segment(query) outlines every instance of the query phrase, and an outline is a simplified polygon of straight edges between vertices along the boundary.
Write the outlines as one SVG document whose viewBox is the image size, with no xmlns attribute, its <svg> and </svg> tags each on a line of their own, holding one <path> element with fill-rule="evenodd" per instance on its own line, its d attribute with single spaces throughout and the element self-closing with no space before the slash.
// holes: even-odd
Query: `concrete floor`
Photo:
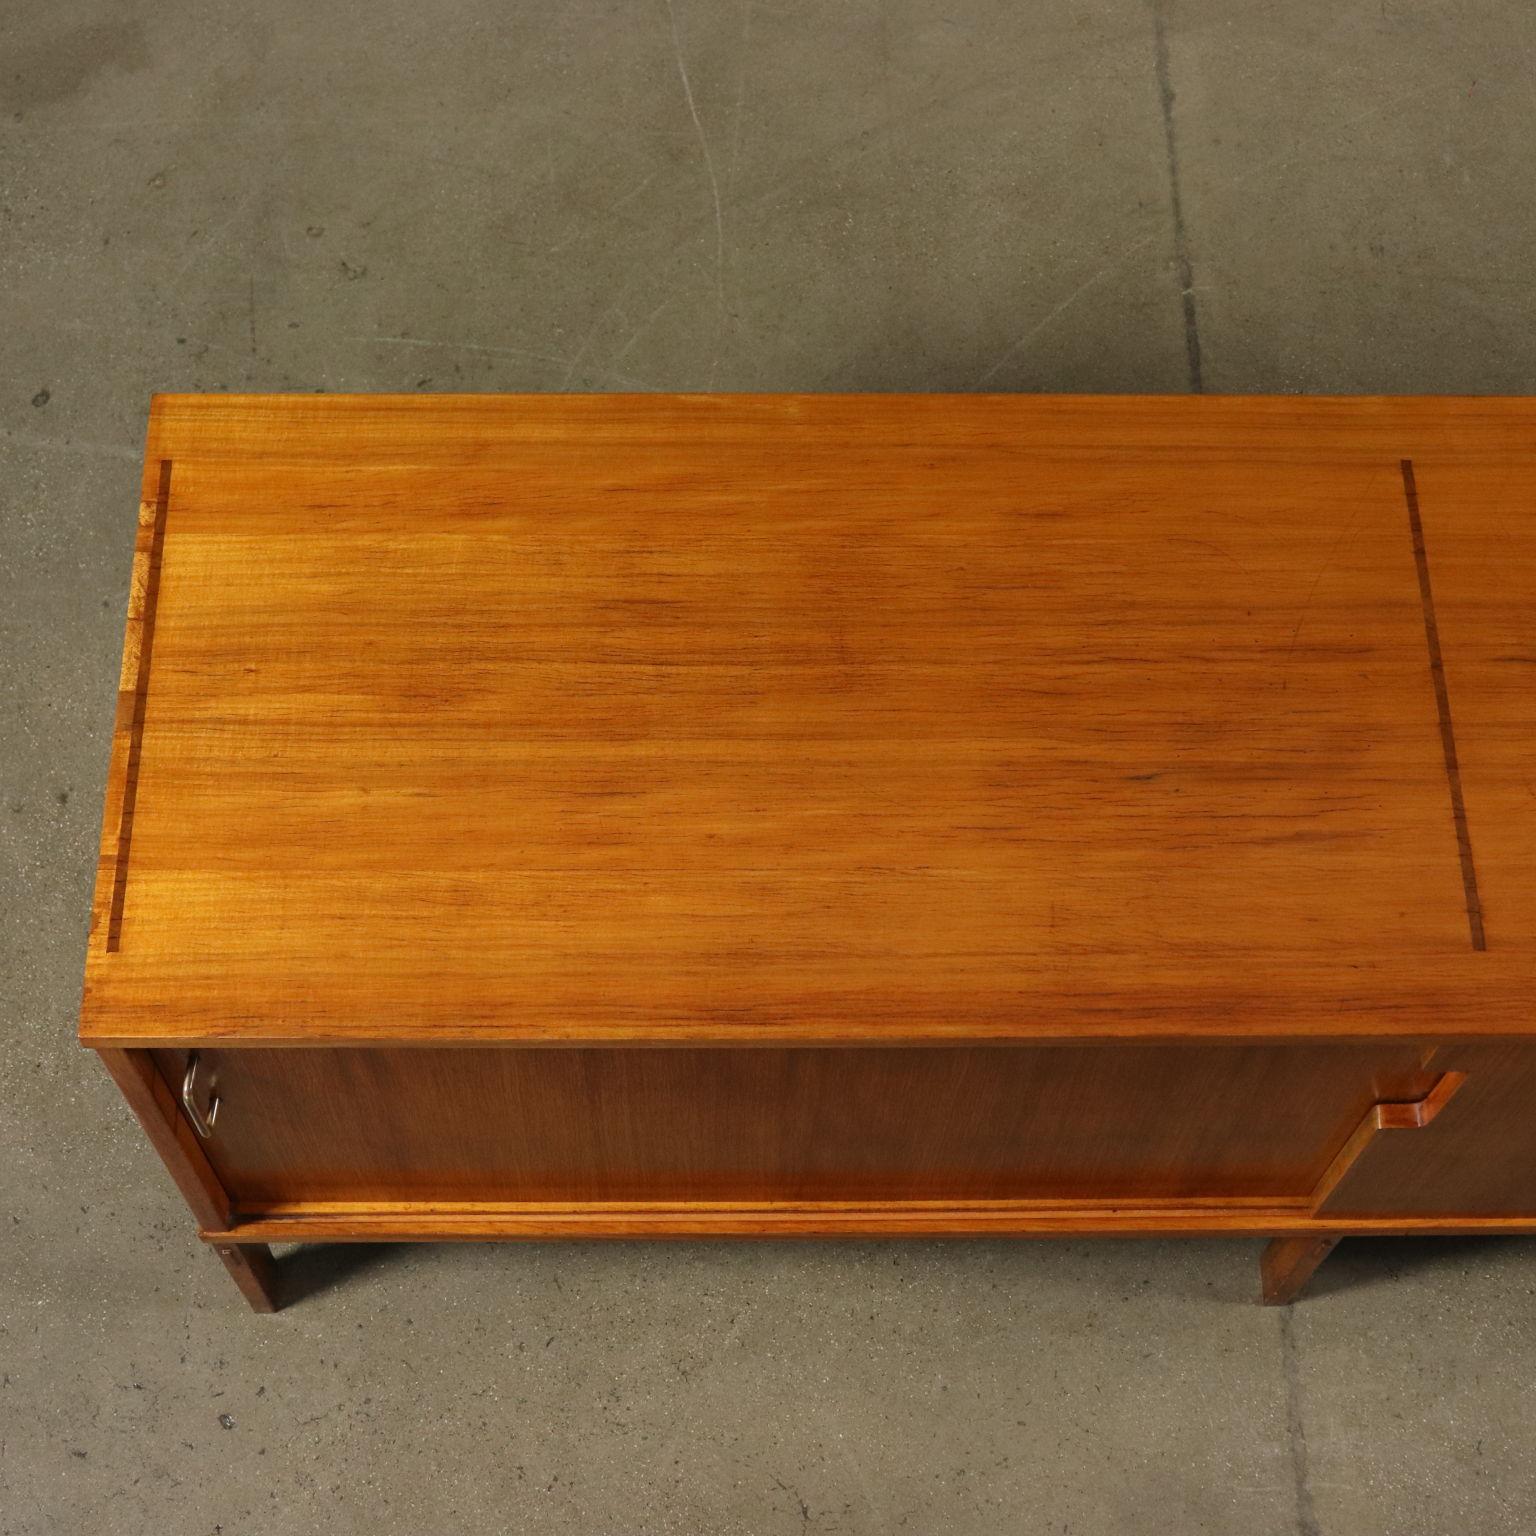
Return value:
<svg viewBox="0 0 1536 1536">
<path fill-rule="evenodd" d="M 789 1244 L 317 1250 L 299 1260 L 311 1297 L 270 1321 L 247 1314 L 104 1077 L 72 1040 L 129 563 L 141 426 L 152 389 L 831 389 L 1531 391 L 1536 385 L 1532 284 L 1536 13 L 1518 0 L 1031 0 L 732 0 L 203 5 L 184 0 L 11 0 L 0 20 L 0 594 L 0 1536 L 328 1532 L 755 1533 L 1527 1533 L 1536 1522 L 1536 1245 L 1517 1241 L 1347 1245 L 1293 1314 L 1256 1308 L 1254 1243 Z"/>
</svg>

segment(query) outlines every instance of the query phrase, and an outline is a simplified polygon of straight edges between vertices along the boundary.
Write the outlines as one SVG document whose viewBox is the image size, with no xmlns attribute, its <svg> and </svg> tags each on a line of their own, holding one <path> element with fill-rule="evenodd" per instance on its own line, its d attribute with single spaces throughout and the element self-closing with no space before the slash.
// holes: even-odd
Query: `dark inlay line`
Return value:
<svg viewBox="0 0 1536 1536">
<path fill-rule="evenodd" d="M 169 501 L 172 461 L 161 459 L 150 539 L 145 564 L 137 659 L 132 696 L 132 713 L 129 724 L 129 745 L 118 831 L 113 886 L 106 941 L 107 953 L 119 950 L 132 830 L 139 773 L 146 700 L 159 586 L 163 538 Z"/>
<path fill-rule="evenodd" d="M 1443 752 L 1458 847 L 1465 902 L 1473 949 L 1484 951 L 1487 946 L 1453 726 L 1447 682 L 1437 624 L 1413 462 L 1403 458 L 1400 465 L 1412 539 Z"/>
</svg>

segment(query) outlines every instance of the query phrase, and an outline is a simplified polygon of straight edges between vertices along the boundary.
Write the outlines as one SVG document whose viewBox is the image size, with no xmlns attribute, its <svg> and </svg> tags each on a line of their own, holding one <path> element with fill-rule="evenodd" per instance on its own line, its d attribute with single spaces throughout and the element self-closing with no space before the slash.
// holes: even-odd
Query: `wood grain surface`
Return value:
<svg viewBox="0 0 1536 1536">
<path fill-rule="evenodd" d="M 1438 1080 L 1435 1054 L 1416 1042 L 1339 1044 L 901 1047 L 447 1050 L 234 1048 L 199 1051 L 200 1068 L 220 1093 L 217 1132 L 206 1150 L 235 1206 L 281 1201 L 695 1201 L 1215 1199 L 1314 1202 L 1316 1186 L 1353 1130 L 1380 1105 L 1421 1099 Z M 165 1080 L 181 1080 L 182 1052 L 158 1052 Z"/>
<path fill-rule="evenodd" d="M 739 1203 L 712 1201 L 582 1203 L 576 1204 L 403 1202 L 373 1206 L 302 1204 L 252 1209 L 229 1231 L 206 1230 L 200 1235 L 213 1243 L 484 1241 L 609 1238 L 643 1239 L 970 1236 L 1019 1237 L 1103 1236 L 1116 1237 L 1332 1235 L 1340 1236 L 1536 1235 L 1536 1214 L 1488 1217 L 1315 1216 L 1304 1208 L 1276 1202 L 1144 1202 L 1126 1198 L 1093 1202 L 881 1202 Z"/>
<path fill-rule="evenodd" d="M 1536 817 L 1527 758 L 1536 720 L 1536 408 L 1529 401 L 930 397 L 218 397 L 156 400 L 82 1024 L 93 1045 L 604 1042 L 794 1043 L 1527 1034 L 1536 930 Z"/>
<path fill-rule="evenodd" d="M 1322 1235 L 1309 1235 L 1300 1237 L 1277 1238 L 1270 1243 L 1261 1257 L 1261 1300 L 1267 1305 L 1287 1305 L 1295 1299 L 1319 1266 L 1337 1244 L 1338 1237 Z"/>
</svg>

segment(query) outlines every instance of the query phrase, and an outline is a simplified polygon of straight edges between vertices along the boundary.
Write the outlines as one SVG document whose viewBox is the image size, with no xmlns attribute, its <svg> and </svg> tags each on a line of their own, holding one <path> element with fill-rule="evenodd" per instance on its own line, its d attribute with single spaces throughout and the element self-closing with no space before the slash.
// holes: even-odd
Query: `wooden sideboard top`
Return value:
<svg viewBox="0 0 1536 1536">
<path fill-rule="evenodd" d="M 81 1035 L 90 1044 L 437 1042 L 585 1040 L 808 1041 L 1530 1033 L 1536 954 L 1536 400 L 904 396 L 222 396 L 157 398 L 151 417 L 131 606 L 89 950 Z"/>
</svg>

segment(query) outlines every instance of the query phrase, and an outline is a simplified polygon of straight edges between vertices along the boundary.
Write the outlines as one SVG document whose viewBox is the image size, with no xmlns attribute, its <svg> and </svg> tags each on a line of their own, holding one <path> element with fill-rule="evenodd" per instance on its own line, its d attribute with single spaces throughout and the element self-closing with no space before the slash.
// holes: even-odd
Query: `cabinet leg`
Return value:
<svg viewBox="0 0 1536 1536">
<path fill-rule="evenodd" d="M 239 1244 L 213 1243 L 213 1247 L 249 1304 L 256 1312 L 271 1313 L 278 1311 L 276 1262 L 269 1248 L 262 1244 Z"/>
<path fill-rule="evenodd" d="M 1271 1240 L 1260 1258 L 1262 1302 L 1267 1305 L 1286 1305 L 1295 1300 L 1319 1266 L 1340 1240 L 1336 1236 L 1315 1236 L 1279 1237 Z"/>
</svg>

